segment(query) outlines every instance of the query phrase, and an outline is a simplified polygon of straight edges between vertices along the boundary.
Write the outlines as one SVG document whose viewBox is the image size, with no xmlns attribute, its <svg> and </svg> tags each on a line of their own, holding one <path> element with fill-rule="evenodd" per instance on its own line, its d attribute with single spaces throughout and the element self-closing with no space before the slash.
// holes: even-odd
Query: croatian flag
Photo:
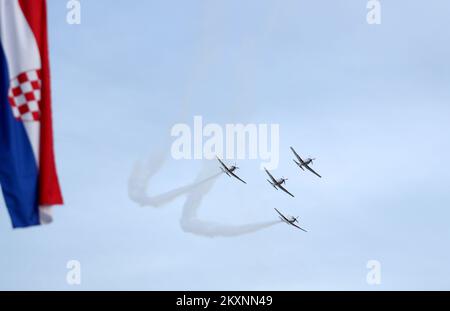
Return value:
<svg viewBox="0 0 450 311">
<path fill-rule="evenodd" d="M 59 205 L 63 203 L 55 166 L 53 147 L 49 63 L 48 54 L 46 0 L 0 0 L 0 184 L 5 202 L 14 228 L 20 228 L 43 224 L 51 221 L 50 208 L 54 205 Z"/>
</svg>

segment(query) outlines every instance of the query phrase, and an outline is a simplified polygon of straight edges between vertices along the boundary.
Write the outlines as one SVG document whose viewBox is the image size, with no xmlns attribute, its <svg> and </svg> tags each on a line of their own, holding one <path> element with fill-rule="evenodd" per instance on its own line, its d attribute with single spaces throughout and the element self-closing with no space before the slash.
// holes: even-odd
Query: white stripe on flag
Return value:
<svg viewBox="0 0 450 311">
<path fill-rule="evenodd" d="M 36 40 L 32 31 L 28 24 L 19 4 L 18 0 L 0 0 L 0 37 L 8 62 L 8 67 L 11 80 L 19 75 L 20 73 L 42 68 L 39 50 Z"/>
</svg>

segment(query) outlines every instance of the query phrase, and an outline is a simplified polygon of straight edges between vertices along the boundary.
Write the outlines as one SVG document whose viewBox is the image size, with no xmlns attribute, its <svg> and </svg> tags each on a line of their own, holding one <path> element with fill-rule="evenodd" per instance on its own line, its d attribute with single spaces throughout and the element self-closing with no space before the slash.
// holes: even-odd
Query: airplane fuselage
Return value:
<svg viewBox="0 0 450 311">
<path fill-rule="evenodd" d="M 220 167 L 223 172 L 227 175 L 230 176 L 230 173 L 232 173 L 237 170 L 237 167 L 235 166 L 230 166 L 232 167 L 227 168 L 229 167 Z"/>
<path fill-rule="evenodd" d="M 311 164 L 313 160 L 310 158 L 309 158 L 305 160 L 303 164 L 303 165 L 307 165 Z"/>
<path fill-rule="evenodd" d="M 297 219 L 293 217 L 290 217 L 292 218 L 288 220 L 281 218 L 283 217 L 279 217 L 282 221 L 289 224 L 293 224 L 297 222 Z"/>
<path fill-rule="evenodd" d="M 282 178 L 282 179 L 277 180 L 276 183 L 277 186 L 281 185 L 285 183 L 285 179 Z"/>
</svg>

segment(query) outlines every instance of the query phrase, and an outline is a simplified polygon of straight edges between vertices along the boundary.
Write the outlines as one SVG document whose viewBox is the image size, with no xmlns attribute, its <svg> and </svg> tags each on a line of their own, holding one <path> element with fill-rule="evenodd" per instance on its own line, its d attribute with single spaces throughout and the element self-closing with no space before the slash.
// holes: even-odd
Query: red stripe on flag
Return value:
<svg viewBox="0 0 450 311">
<path fill-rule="evenodd" d="M 33 32 L 39 47 L 42 65 L 42 89 L 40 107 L 41 114 L 40 119 L 41 124 L 40 143 L 39 188 L 39 201 L 40 205 L 58 205 L 63 204 L 63 200 L 57 175 L 55 161 L 53 145 L 52 111 L 51 108 L 51 94 L 50 73 L 48 43 L 47 28 L 46 0 L 19 0 L 23 13 Z"/>
</svg>

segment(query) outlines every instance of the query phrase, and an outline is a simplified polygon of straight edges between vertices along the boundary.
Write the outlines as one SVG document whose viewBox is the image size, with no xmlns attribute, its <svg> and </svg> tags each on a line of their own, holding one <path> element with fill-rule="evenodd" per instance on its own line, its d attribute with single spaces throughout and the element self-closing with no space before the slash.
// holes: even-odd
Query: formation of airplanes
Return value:
<svg viewBox="0 0 450 311">
<path fill-rule="evenodd" d="M 303 160 L 293 147 L 290 147 L 291 150 L 297 159 L 293 160 L 302 171 L 308 170 L 319 178 L 323 177 L 310 167 L 316 159 L 312 158 L 306 158 Z M 296 197 L 286 189 L 286 182 L 289 178 L 282 177 L 278 179 L 276 178 L 265 168 L 265 172 L 266 172 L 270 179 L 266 180 L 277 190 L 281 190 L 290 196 Z M 227 166 L 221 159 L 217 157 L 217 159 L 220 163 L 222 172 L 231 178 L 232 177 L 236 179 L 245 184 L 248 184 L 235 173 L 240 168 L 235 164 L 231 166 Z M 308 232 L 298 225 L 298 217 L 286 216 L 279 211 L 276 207 L 275 210 L 278 214 L 279 218 L 285 223 L 303 231 Z"/>
</svg>

